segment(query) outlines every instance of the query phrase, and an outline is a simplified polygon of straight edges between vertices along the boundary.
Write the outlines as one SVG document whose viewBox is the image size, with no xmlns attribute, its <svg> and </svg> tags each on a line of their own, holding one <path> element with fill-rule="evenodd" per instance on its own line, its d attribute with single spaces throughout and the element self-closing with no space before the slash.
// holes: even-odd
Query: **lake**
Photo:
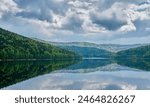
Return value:
<svg viewBox="0 0 150 107">
<path fill-rule="evenodd" d="M 69 61 L 18 61 L 0 62 L 0 88 L 6 90 L 149 90 L 150 88 L 150 61 L 148 60 L 125 60 L 127 59 L 121 60 L 102 59 L 98 58 L 96 59 L 88 59 Z"/>
</svg>

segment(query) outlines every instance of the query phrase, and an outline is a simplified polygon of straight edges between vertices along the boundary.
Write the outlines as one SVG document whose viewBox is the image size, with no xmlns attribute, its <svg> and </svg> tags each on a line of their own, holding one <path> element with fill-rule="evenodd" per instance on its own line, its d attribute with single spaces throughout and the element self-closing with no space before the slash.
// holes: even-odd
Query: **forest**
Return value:
<svg viewBox="0 0 150 107">
<path fill-rule="evenodd" d="M 133 59 L 131 60 L 136 59 L 145 59 L 149 60 L 150 58 L 150 45 L 146 45 L 148 46 L 143 46 L 139 47 L 126 50 L 118 52 L 116 56 L 117 59 Z"/>
<path fill-rule="evenodd" d="M 15 59 L 13 60 L 20 59 L 53 59 L 57 60 L 56 59 L 60 60 L 71 59 L 79 58 L 80 56 L 77 54 L 73 52 L 62 49 L 56 46 L 53 46 L 49 44 L 44 43 L 37 41 L 31 39 L 20 35 L 0 28 L 0 58 L 1 60 L 10 59 Z"/>
</svg>

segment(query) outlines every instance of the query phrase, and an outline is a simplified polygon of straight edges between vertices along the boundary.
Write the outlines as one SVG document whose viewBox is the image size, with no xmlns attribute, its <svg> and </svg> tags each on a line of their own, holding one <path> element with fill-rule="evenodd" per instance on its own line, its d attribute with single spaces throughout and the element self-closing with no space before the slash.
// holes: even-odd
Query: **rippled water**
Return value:
<svg viewBox="0 0 150 107">
<path fill-rule="evenodd" d="M 71 61 L 73 62 L 68 61 L 64 62 L 65 61 L 59 62 L 60 61 L 52 62 L 37 61 L 35 62 L 24 62 L 20 63 L 16 62 L 10 62 L 6 62 L 1 66 L 0 67 L 4 71 L 0 74 L 4 74 L 3 81 L 2 83 L 1 81 L 1 88 L 4 89 L 23 89 L 46 90 L 83 90 L 81 89 L 88 90 L 92 90 L 90 89 L 99 90 L 137 90 L 145 90 L 150 89 L 150 62 L 146 60 L 136 60 L 132 61 L 128 60 L 118 61 L 107 59 L 83 59 L 85 60 L 77 61 Z M 6 70 L 10 70 L 8 71 L 6 73 Z M 22 77 L 18 77 L 16 76 L 21 76 Z M 10 82 L 12 81 L 16 81 L 15 82 Z M 8 68 L 11 67 L 10 69 Z M 11 74 L 10 72 L 11 69 Z"/>
</svg>

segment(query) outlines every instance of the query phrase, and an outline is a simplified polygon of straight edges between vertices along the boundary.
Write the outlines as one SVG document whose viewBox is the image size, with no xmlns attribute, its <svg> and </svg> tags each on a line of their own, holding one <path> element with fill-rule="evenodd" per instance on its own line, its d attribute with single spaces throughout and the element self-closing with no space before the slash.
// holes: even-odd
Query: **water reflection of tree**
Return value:
<svg viewBox="0 0 150 107">
<path fill-rule="evenodd" d="M 11 62 L 0 62 L 0 88 L 1 88 L 17 83 L 27 79 L 35 77 L 41 75 L 49 73 L 55 70 L 61 69 L 66 67 L 77 62 L 78 61 L 73 60 L 69 61 L 64 60 L 62 61 L 21 61 L 15 62 L 17 61 Z"/>
<path fill-rule="evenodd" d="M 73 69 L 71 70 L 82 69 L 88 69 L 100 67 L 103 67 L 110 64 L 117 63 L 118 65 L 127 66 L 127 67 L 139 69 L 145 71 L 150 71 L 150 60 L 146 59 L 104 59 L 96 60 L 98 59 L 94 60 L 89 59 L 85 60 L 82 60 L 79 62 L 73 65 L 68 67 L 67 69 Z"/>
<path fill-rule="evenodd" d="M 117 62 L 120 66 L 121 65 L 129 67 L 138 69 L 146 71 L 150 71 L 150 60 L 148 59 L 125 59 L 123 60 L 117 60 Z"/>
</svg>

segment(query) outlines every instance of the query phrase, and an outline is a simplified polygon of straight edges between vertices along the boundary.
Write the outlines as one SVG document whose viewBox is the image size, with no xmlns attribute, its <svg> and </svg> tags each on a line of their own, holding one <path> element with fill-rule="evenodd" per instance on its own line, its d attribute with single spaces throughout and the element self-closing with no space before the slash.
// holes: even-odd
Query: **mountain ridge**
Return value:
<svg viewBox="0 0 150 107">
<path fill-rule="evenodd" d="M 47 41 L 35 38 L 32 38 L 32 39 L 42 42 L 51 44 L 57 46 L 65 46 L 63 47 L 67 46 L 71 46 L 86 47 L 92 47 L 105 50 L 107 51 L 116 53 L 120 51 L 127 50 L 133 48 L 144 46 L 149 45 L 148 43 L 142 44 L 131 44 L 127 45 L 113 44 L 99 44 L 87 42 L 55 42 Z"/>
</svg>

